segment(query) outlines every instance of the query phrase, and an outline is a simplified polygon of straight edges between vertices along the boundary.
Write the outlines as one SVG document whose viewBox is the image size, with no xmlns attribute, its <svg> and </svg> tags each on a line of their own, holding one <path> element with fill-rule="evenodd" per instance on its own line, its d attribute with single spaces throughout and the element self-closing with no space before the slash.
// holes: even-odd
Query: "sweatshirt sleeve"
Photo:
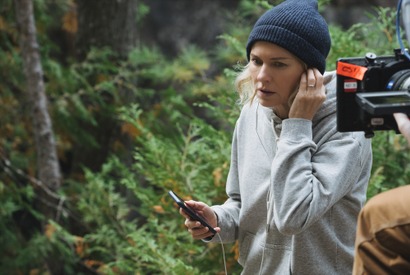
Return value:
<svg viewBox="0 0 410 275">
<path fill-rule="evenodd" d="M 333 130 L 323 136 L 321 141 L 316 144 L 312 138 L 312 121 L 303 119 L 285 119 L 283 123 L 282 133 L 277 145 L 277 152 L 272 164 L 270 198 L 272 203 L 270 211 L 273 211 L 273 217 L 275 224 L 282 234 L 297 234 L 303 231 L 323 216 L 330 208 L 347 194 L 357 182 L 363 170 L 363 159 L 371 156 L 370 144 L 362 140 L 358 140 L 357 135 L 350 133 L 340 133 Z"/>
<path fill-rule="evenodd" d="M 216 205 L 211 207 L 215 212 L 218 218 L 218 225 L 221 229 L 220 235 L 222 240 L 224 243 L 233 242 L 237 239 L 238 235 L 238 228 L 239 214 L 241 206 L 241 201 L 239 185 L 239 181 L 237 161 L 237 148 L 238 144 L 237 139 L 237 127 L 235 127 L 232 144 L 231 159 L 230 167 L 229 172 L 227 179 L 226 190 L 228 197 L 227 201 L 222 205 Z M 214 242 L 218 242 L 220 238 L 214 238 L 210 241 Z"/>
</svg>

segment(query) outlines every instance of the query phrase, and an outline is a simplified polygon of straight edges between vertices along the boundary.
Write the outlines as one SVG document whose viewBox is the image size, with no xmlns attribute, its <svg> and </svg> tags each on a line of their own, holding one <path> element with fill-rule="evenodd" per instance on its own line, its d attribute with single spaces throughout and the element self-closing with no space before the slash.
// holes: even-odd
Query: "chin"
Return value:
<svg viewBox="0 0 410 275">
<path fill-rule="evenodd" d="M 259 91 L 258 91 L 256 95 L 257 98 L 260 104 L 265 107 L 271 108 L 279 104 L 281 103 L 279 102 L 278 101 L 279 98 L 278 98 L 277 94 L 273 93 L 263 93 Z"/>
<path fill-rule="evenodd" d="M 264 107 L 268 108 L 272 108 L 273 110 L 274 106 L 273 104 L 265 104 L 261 102 L 259 103 Z"/>
<path fill-rule="evenodd" d="M 264 100 L 262 100 L 259 98 L 258 97 L 258 101 L 262 106 L 270 108 L 274 108 L 275 104 L 276 105 L 275 103 Z"/>
</svg>

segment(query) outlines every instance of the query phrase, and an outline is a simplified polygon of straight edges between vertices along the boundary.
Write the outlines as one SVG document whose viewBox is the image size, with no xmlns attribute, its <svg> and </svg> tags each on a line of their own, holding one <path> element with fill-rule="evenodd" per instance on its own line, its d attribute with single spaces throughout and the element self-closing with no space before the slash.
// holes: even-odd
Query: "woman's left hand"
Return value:
<svg viewBox="0 0 410 275">
<path fill-rule="evenodd" d="M 300 118 L 312 120 L 317 111 L 325 100 L 326 98 L 326 92 L 325 87 L 323 82 L 324 78 L 322 74 L 315 68 L 309 69 L 304 73 L 302 74 L 299 87 L 299 90 L 294 100 L 289 112 L 289 118 Z"/>
</svg>

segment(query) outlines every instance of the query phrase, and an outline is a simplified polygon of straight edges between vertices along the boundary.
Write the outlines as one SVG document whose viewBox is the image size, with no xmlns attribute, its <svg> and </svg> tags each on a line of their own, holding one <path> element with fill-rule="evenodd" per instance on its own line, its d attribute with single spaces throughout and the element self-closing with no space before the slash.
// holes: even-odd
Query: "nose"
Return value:
<svg viewBox="0 0 410 275">
<path fill-rule="evenodd" d="M 257 80 L 261 82 L 269 82 L 271 80 L 271 76 L 268 69 L 268 65 L 267 67 L 265 64 L 260 67 L 260 68 L 257 75 Z"/>
</svg>

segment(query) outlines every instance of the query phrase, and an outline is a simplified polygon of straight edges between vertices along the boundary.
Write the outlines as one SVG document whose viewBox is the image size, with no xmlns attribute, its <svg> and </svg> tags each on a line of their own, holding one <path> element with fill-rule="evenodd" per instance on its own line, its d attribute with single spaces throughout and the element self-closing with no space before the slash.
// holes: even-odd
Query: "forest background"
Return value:
<svg viewBox="0 0 410 275">
<path fill-rule="evenodd" d="M 172 189 L 187 199 L 193 198 L 212 204 L 222 203 L 226 198 L 224 187 L 229 165 L 231 136 L 240 108 L 232 83 L 239 66 L 246 62 L 244 47 L 252 25 L 262 12 L 281 1 L 183 1 L 125 0 L 121 1 L 27 0 L 1 0 L 0 10 L 0 274 L 223 274 L 224 268 L 221 246 L 191 240 L 176 209 L 166 192 Z M 334 18 L 348 18 L 334 11 L 335 4 L 350 1 L 319 1 L 321 11 L 329 22 L 332 39 L 332 49 L 328 59 L 327 70 L 334 70 L 337 58 L 359 56 L 371 51 L 379 55 L 390 55 L 398 45 L 395 32 L 396 7 L 374 5 L 355 24 L 347 26 Z M 402 136 L 383 130 L 373 138 L 374 162 L 367 197 L 410 182 L 409 148 Z M 224 244 L 229 274 L 239 274 L 237 244 Z M 34 36 L 28 32 L 30 22 L 36 27 Z"/>
</svg>

